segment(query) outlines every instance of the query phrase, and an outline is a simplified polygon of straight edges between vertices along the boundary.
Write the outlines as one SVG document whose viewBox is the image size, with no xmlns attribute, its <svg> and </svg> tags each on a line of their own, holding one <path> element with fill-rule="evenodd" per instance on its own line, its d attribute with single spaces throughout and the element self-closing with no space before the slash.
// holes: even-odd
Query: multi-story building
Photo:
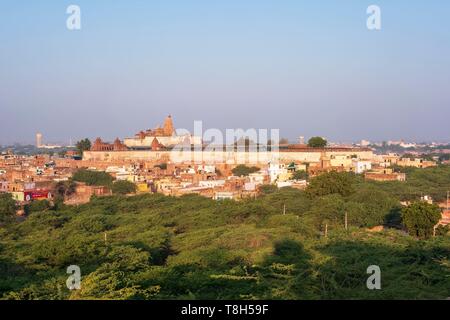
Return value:
<svg viewBox="0 0 450 320">
<path fill-rule="evenodd" d="M 438 164 L 434 161 L 425 160 L 420 158 L 416 158 L 412 159 L 408 158 L 401 158 L 396 163 L 398 166 L 407 167 L 424 168 L 433 167 L 437 165 Z"/>
</svg>

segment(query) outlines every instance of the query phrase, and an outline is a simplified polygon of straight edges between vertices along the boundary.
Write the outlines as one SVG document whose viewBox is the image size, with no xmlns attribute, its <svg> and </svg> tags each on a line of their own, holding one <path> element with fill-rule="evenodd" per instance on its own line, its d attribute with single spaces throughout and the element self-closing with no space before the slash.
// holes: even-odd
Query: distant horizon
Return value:
<svg viewBox="0 0 450 320">
<path fill-rule="evenodd" d="M 357 139 L 350 141 L 343 141 L 330 139 L 329 137 L 325 137 L 329 143 L 340 144 L 357 144 L 363 141 L 368 141 L 372 144 L 377 144 L 385 142 L 397 142 L 402 141 L 405 143 L 413 143 L 420 144 L 424 143 L 429 144 L 433 143 L 442 144 L 450 144 L 450 139 L 444 139 L 414 140 L 410 140 L 403 138 L 395 138 L 383 140 L 372 140 L 365 138 Z M 103 140 L 107 142 L 111 142 L 117 138 L 121 140 L 128 137 L 132 137 L 132 134 L 123 137 L 117 136 L 106 137 L 104 136 L 81 136 L 76 139 L 69 139 L 65 142 L 64 140 L 48 140 L 44 133 L 42 136 L 43 141 L 43 145 L 55 145 L 63 147 L 70 147 L 70 140 L 71 140 L 72 144 L 72 148 L 79 140 L 87 138 L 92 142 L 99 137 Z M 27 141 L 18 141 L 7 143 L 0 143 L 0 147 L 4 147 L 17 145 L 26 146 L 36 146 L 36 141 L 35 137 Z M 280 139 L 288 139 L 289 143 L 298 143 L 300 136 L 294 138 L 280 135 Z M 306 143 L 310 137 L 305 135 L 304 139 Z M 149 128 L 141 128 L 144 129 L 151 129 Z M 241 128 L 244 129 L 249 129 L 247 128 Z M 225 130 L 222 131 L 225 133 Z"/>
<path fill-rule="evenodd" d="M 0 104 L 2 124 L 0 128 L 0 145 L 34 144 L 35 134 L 40 131 L 48 143 L 99 137 L 108 140 L 130 136 L 142 129 L 152 128 L 170 114 L 174 116 L 175 127 L 192 130 L 194 120 L 202 120 L 206 128 L 280 129 L 280 136 L 295 141 L 298 136 L 325 136 L 331 141 L 354 143 L 363 139 L 380 142 L 391 140 L 448 142 L 450 109 L 450 28 L 446 25 L 450 7 L 450 2 L 442 0 L 395 1 L 327 0 L 321 3 L 287 0 L 282 2 L 273 0 L 183 1 L 154 1 L 118 0 L 113 3 L 83 0 L 54 2 L 46 0 L 36 2 L 9 1 L 3 4 L 0 13 L 0 36 L 2 43 L 0 53 Z M 379 5 L 381 14 L 381 30 L 369 30 L 366 24 L 368 5 Z M 81 30 L 70 30 L 67 26 L 67 7 L 74 3 L 81 9 Z"/>
</svg>

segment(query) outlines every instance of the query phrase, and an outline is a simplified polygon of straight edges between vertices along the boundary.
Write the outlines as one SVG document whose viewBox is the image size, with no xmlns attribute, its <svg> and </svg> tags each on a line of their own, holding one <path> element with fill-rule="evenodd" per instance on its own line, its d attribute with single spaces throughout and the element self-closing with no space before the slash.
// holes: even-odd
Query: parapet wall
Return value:
<svg viewBox="0 0 450 320">
<path fill-rule="evenodd" d="M 334 151 L 329 147 L 321 152 L 316 150 L 312 151 L 290 151 L 268 152 L 218 151 L 152 151 L 148 150 L 136 151 L 86 151 L 83 156 L 83 160 L 94 161 L 144 161 L 180 163 L 217 163 L 240 164 L 266 164 L 269 162 L 298 162 L 317 163 L 321 161 L 322 156 L 329 158 L 346 156 L 349 157 L 356 156 L 362 160 L 372 160 L 374 156 L 372 150 L 351 148 L 347 150 L 341 148 Z"/>
</svg>

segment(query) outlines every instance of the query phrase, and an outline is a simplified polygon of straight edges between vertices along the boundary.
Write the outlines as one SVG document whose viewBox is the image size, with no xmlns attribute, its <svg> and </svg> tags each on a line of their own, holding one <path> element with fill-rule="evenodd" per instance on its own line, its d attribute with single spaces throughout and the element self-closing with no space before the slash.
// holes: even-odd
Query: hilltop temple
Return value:
<svg viewBox="0 0 450 320">
<path fill-rule="evenodd" d="M 143 149 L 161 149 L 164 147 L 169 147 L 174 146 L 180 144 L 201 144 L 201 137 L 195 137 L 189 134 L 185 135 L 177 135 L 174 126 L 173 121 L 170 115 L 164 120 L 163 126 L 158 126 L 154 129 L 142 130 L 135 134 L 135 136 L 131 138 L 125 138 L 124 143 L 128 148 L 136 150 Z"/>
<path fill-rule="evenodd" d="M 171 115 L 170 115 L 165 119 L 163 127 L 158 126 L 154 129 L 149 129 L 145 131 L 141 131 L 136 134 L 135 137 L 137 139 L 143 139 L 146 137 L 171 137 L 175 134 L 175 130 L 173 125 L 173 121 Z"/>
</svg>

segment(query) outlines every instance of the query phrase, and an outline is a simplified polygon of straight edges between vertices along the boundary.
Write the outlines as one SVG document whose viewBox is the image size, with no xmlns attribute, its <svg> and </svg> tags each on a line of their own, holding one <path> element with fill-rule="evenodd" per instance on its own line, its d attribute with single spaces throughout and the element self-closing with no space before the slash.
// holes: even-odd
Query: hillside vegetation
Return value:
<svg viewBox="0 0 450 320">
<path fill-rule="evenodd" d="M 287 188 L 269 192 L 255 199 L 219 202 L 193 195 L 177 198 L 154 194 L 93 198 L 90 203 L 76 207 L 59 205 L 55 207 L 32 211 L 24 221 L 5 224 L 0 228 L 0 297 L 4 299 L 443 299 L 450 296 L 450 236 L 442 235 L 426 240 L 415 239 L 400 228 L 400 193 L 389 193 L 390 184 L 364 182 L 359 176 L 336 177 L 344 187 L 334 186 L 327 191 L 327 184 L 311 183 L 319 189 L 303 191 Z M 79 265 L 82 275 L 81 290 L 69 291 L 66 286 L 67 268 L 71 265 Z M 381 270 L 381 290 L 367 290 L 367 267 L 377 264 Z M 367 228 L 386 223 L 396 227 L 380 232 L 370 232 Z M 344 229 L 344 214 L 348 216 L 349 230 Z M 325 223 L 328 228 L 328 238 L 324 234 Z M 429 188 L 444 188 L 440 184 Z"/>
</svg>

